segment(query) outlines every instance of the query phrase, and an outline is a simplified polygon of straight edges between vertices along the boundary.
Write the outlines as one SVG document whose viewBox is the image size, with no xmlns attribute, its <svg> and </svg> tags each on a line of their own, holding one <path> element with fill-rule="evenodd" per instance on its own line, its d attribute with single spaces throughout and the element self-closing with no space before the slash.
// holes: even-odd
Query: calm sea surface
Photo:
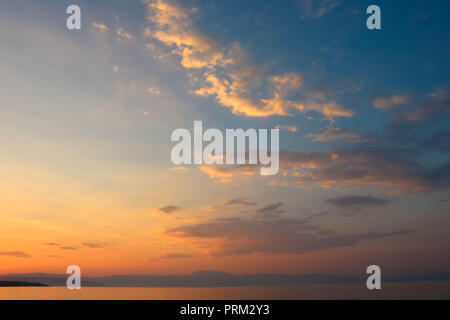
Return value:
<svg viewBox="0 0 450 320">
<path fill-rule="evenodd" d="M 161 299 L 180 300 L 201 299 L 210 300 L 221 299 L 225 300 L 234 299 L 263 299 L 284 299 L 288 300 L 315 299 L 443 299 L 450 300 L 450 281 L 435 281 L 431 282 L 408 282 L 386 283 L 382 284 L 382 289 L 378 291 L 369 291 L 364 285 L 358 284 L 319 285 L 272 287 L 234 287 L 200 288 L 118 288 L 85 287 L 80 290 L 69 290 L 64 287 L 26 287 L 0 288 L 0 300 L 13 299 L 65 299 L 98 299 L 102 300 L 109 299 L 133 299 L 140 300 L 145 299 L 156 300 Z"/>
</svg>

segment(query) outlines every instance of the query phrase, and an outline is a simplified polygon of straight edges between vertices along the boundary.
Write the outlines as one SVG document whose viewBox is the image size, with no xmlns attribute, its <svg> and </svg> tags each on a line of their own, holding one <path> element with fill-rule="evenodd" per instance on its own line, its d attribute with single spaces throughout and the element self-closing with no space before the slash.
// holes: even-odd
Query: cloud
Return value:
<svg viewBox="0 0 450 320">
<path fill-rule="evenodd" d="M 163 259 L 173 259 L 190 258 L 195 257 L 194 255 L 184 254 L 173 253 L 169 253 L 161 257 Z"/>
<path fill-rule="evenodd" d="M 67 250 L 76 250 L 77 248 L 76 247 L 66 246 L 61 246 L 60 249 Z"/>
<path fill-rule="evenodd" d="M 208 166 L 200 166 L 199 169 L 217 182 L 222 183 L 227 183 L 231 181 L 234 176 L 241 175 L 250 176 L 255 175 L 255 170 L 256 170 L 255 166 L 245 165 L 216 165 L 212 166 L 210 165 Z"/>
<path fill-rule="evenodd" d="M 435 88 L 431 93 L 426 94 L 422 93 L 418 93 L 410 94 L 409 98 L 405 96 L 397 95 L 390 97 L 381 97 L 374 100 L 373 103 L 375 107 L 380 109 L 391 110 L 395 117 L 394 125 L 400 125 L 404 123 L 420 123 L 437 117 L 441 118 L 450 114 L 450 90 L 448 86 Z M 392 108 L 395 106 L 399 106 L 401 105 L 405 106 L 401 108 Z"/>
<path fill-rule="evenodd" d="M 399 119 L 406 121 L 413 122 L 423 122 L 435 116 L 441 117 L 450 114 L 450 90 L 446 88 L 437 88 L 431 93 L 420 99 L 421 101 L 415 105 L 412 105 L 410 110 L 405 111 L 400 113 Z"/>
<path fill-rule="evenodd" d="M 301 152 L 284 150 L 280 152 L 280 175 L 276 177 L 282 185 L 303 187 L 320 186 L 326 189 L 340 184 L 359 185 L 385 185 L 393 188 L 393 192 L 399 194 L 432 192 L 450 187 L 450 162 L 446 162 L 438 166 L 432 167 L 427 167 L 415 160 L 404 149 L 378 147 L 377 145 L 365 144 L 348 150 L 324 152 Z M 208 172 L 220 172 L 224 171 L 227 176 L 227 183 L 232 178 L 241 174 L 250 175 L 255 173 L 256 167 L 249 167 L 244 171 L 233 166 L 208 166 Z M 216 175 L 211 174 L 210 178 L 217 179 Z M 271 181 L 278 184 L 277 180 Z"/>
<path fill-rule="evenodd" d="M 156 209 L 159 211 L 164 213 L 169 214 L 177 212 L 181 210 L 181 208 L 176 206 L 170 205 Z"/>
<path fill-rule="evenodd" d="M 297 130 L 298 130 L 296 126 L 292 125 L 278 125 L 274 128 L 277 129 L 281 130 L 279 131 L 293 132 L 297 132 Z"/>
<path fill-rule="evenodd" d="M 320 18 L 324 16 L 340 4 L 337 0 L 298 0 L 299 7 L 302 13 L 302 18 Z"/>
<path fill-rule="evenodd" d="M 105 33 L 108 32 L 109 28 L 104 24 L 103 23 L 99 23 L 93 22 L 92 25 L 95 30 L 101 33 Z"/>
<path fill-rule="evenodd" d="M 388 124 L 379 140 L 386 145 L 398 146 L 399 149 L 409 150 L 415 153 L 420 153 L 424 155 L 429 151 L 437 151 L 443 154 L 448 152 L 450 145 L 449 141 L 450 133 L 450 90 L 448 86 L 436 88 L 429 93 L 415 93 L 410 95 L 407 105 L 397 108 L 393 108 L 388 110 L 392 116 L 392 121 Z"/>
<path fill-rule="evenodd" d="M 336 128 L 332 127 L 328 128 L 324 131 L 318 134 L 308 134 L 308 138 L 312 138 L 313 141 L 318 142 L 331 142 L 339 140 L 344 140 L 354 142 L 360 141 L 361 140 L 361 136 L 357 133 L 343 128 L 336 127 Z"/>
<path fill-rule="evenodd" d="M 59 244 L 58 243 L 48 242 L 49 243 L 44 243 L 45 245 L 52 246 L 59 246 Z"/>
<path fill-rule="evenodd" d="M 251 202 L 243 199 L 237 198 L 239 199 L 231 199 L 223 201 L 222 204 L 226 206 L 230 205 L 234 205 L 251 206 L 255 206 L 256 204 L 255 202 Z"/>
<path fill-rule="evenodd" d="M 373 104 L 375 108 L 382 109 L 390 109 L 395 106 L 400 105 L 404 105 L 408 103 L 408 99 L 406 96 L 398 95 L 394 95 L 390 97 L 379 97 L 375 99 L 374 98 Z"/>
<path fill-rule="evenodd" d="M 291 94 L 302 89 L 304 80 L 300 73 L 286 72 L 280 75 L 262 76 L 260 68 L 253 63 L 248 55 L 238 42 L 234 42 L 226 46 L 207 36 L 195 28 L 190 17 L 193 10 L 182 8 L 174 2 L 170 2 L 162 0 L 146 0 L 149 22 L 153 25 L 146 29 L 145 35 L 160 42 L 173 49 L 172 52 L 181 57 L 181 63 L 184 68 L 198 72 L 204 84 L 201 88 L 193 91 L 194 94 L 205 97 L 213 96 L 219 104 L 230 109 L 235 114 L 257 117 L 266 117 L 274 115 L 292 115 L 291 111 L 307 112 L 316 111 L 327 117 L 353 117 L 354 111 L 343 107 L 335 101 L 320 101 L 316 99 L 303 102 L 289 99 Z M 265 88 L 265 93 L 257 97 L 253 96 L 250 92 L 262 91 L 257 89 Z"/>
<path fill-rule="evenodd" d="M 285 212 L 284 210 L 280 210 L 280 207 L 284 204 L 280 202 L 276 202 L 278 203 L 275 203 L 267 205 L 266 206 L 256 210 L 257 215 L 267 217 L 265 218 L 272 217 L 278 217 L 279 215 L 280 214 Z"/>
<path fill-rule="evenodd" d="M 110 244 L 106 243 L 96 243 L 90 242 L 86 242 L 82 244 L 84 246 L 90 248 L 104 248 L 108 246 Z"/>
<path fill-rule="evenodd" d="M 218 207 L 210 206 L 206 206 L 201 209 L 205 211 L 212 212 L 217 211 L 219 208 Z"/>
<path fill-rule="evenodd" d="M 433 168 L 428 168 L 402 154 L 402 150 L 391 149 L 359 147 L 349 151 L 309 153 L 290 151 L 280 152 L 280 170 L 284 170 L 296 178 L 296 184 L 303 185 L 317 184 L 323 187 L 329 187 L 336 184 L 343 183 L 358 185 L 385 185 L 393 187 L 397 193 L 407 193 L 430 192 L 450 187 L 450 162 Z"/>
<path fill-rule="evenodd" d="M 147 92 L 151 94 L 152 95 L 159 95 L 160 93 L 160 89 L 156 87 L 151 87 L 147 89 Z"/>
<path fill-rule="evenodd" d="M 29 258 L 30 256 L 30 255 L 24 252 L 20 251 L 11 251 L 7 252 L 0 252 L 0 256 L 18 257 L 21 258 Z"/>
<path fill-rule="evenodd" d="M 202 248 L 209 247 L 213 255 L 219 256 L 257 253 L 270 254 L 299 254 L 307 252 L 343 247 L 350 247 L 355 246 L 365 241 L 407 234 L 413 232 L 409 230 L 401 230 L 390 232 L 368 232 L 348 234 L 339 234 L 333 230 L 321 228 L 312 224 L 307 220 L 284 219 L 268 220 L 245 220 L 237 218 L 230 219 L 218 219 L 208 223 L 185 225 L 167 230 L 167 234 L 177 237 L 195 240 L 195 244 L 201 242 Z M 213 239 L 218 241 L 210 241 Z"/>
<path fill-rule="evenodd" d="M 348 195 L 329 199 L 326 202 L 341 210 L 348 210 L 352 212 L 360 211 L 368 209 L 374 209 L 381 208 L 393 202 L 387 199 L 383 199 L 371 196 Z"/>
<path fill-rule="evenodd" d="M 134 38 L 131 34 L 127 32 L 122 28 L 118 28 L 116 31 L 116 33 L 118 36 L 127 40 L 132 40 Z"/>
</svg>

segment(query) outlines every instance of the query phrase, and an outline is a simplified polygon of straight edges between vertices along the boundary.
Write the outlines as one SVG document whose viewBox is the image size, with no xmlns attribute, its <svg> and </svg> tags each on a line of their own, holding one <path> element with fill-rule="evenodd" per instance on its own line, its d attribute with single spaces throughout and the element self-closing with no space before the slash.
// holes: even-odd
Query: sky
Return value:
<svg viewBox="0 0 450 320">
<path fill-rule="evenodd" d="M 378 264 L 386 276 L 449 272 L 450 174 L 450 57 L 448 1 L 373 1 L 355 0 L 227 1 L 205 0 L 55 1 L 1 0 L 0 5 L 0 209 L 0 274 L 33 272 L 64 273 L 68 265 L 79 265 L 84 274 L 95 276 L 113 274 L 181 274 L 202 270 L 217 270 L 236 273 L 320 273 L 362 276 L 369 265 Z M 254 166 L 189 165 L 176 167 L 170 160 L 172 131 L 178 128 L 192 129 L 195 120 L 203 121 L 204 128 L 280 129 L 280 170 L 276 176 L 261 176 Z M 66 8 L 73 3 L 81 7 L 81 30 L 66 29 Z M 368 30 L 366 8 L 373 3 L 381 8 L 382 30 Z"/>
</svg>

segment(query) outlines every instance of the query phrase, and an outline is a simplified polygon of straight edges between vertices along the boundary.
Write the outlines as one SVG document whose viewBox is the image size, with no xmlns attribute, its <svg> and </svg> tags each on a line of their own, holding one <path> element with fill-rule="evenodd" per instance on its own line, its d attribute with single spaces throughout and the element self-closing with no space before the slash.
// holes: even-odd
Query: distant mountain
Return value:
<svg viewBox="0 0 450 320">
<path fill-rule="evenodd" d="M 217 271 L 199 271 L 194 273 L 185 275 L 119 275 L 100 277 L 82 277 L 82 281 L 81 285 L 87 287 L 220 287 L 243 286 L 287 286 L 313 284 L 348 283 L 354 283 L 363 281 L 354 277 L 345 277 L 330 275 L 319 274 L 299 275 L 275 274 L 255 274 L 237 275 L 229 273 Z M 66 286 L 67 275 L 49 274 L 41 273 L 35 273 L 31 274 L 12 274 L 0 276 L 0 281 L 32 281 L 41 283 L 51 286 Z"/>
<path fill-rule="evenodd" d="M 239 275 L 217 271 L 199 271 L 191 274 L 181 275 L 116 275 L 101 277 L 82 277 L 82 281 L 81 285 L 85 287 L 227 287 L 238 286 L 242 287 L 249 286 L 291 286 L 324 284 L 355 283 L 365 283 L 366 278 L 362 277 L 336 276 L 337 275 L 319 274 L 291 275 L 287 274 L 249 274 Z M 31 273 L 33 274 L 12 274 L 0 276 L 0 281 L 34 282 L 44 284 L 50 286 L 66 286 L 66 280 L 69 275 L 59 274 Z M 382 281 L 434 281 L 438 280 L 445 281 L 450 280 L 450 274 L 430 274 L 414 276 L 392 278 L 386 278 Z"/>
<path fill-rule="evenodd" d="M 12 281 L 0 281 L 0 287 L 46 287 L 47 285 L 39 283 L 31 282 Z"/>
<path fill-rule="evenodd" d="M 25 283 L 30 282 L 35 282 L 40 284 L 44 284 L 46 286 L 66 286 L 66 281 L 69 275 L 56 275 L 40 273 L 38 274 L 12 274 L 8 275 L 0 276 L 0 281 L 11 282 L 21 282 Z M 82 277 L 81 281 L 81 285 L 87 287 L 102 287 L 105 286 L 101 283 L 94 282 L 89 280 L 89 278 L 84 278 Z"/>
</svg>

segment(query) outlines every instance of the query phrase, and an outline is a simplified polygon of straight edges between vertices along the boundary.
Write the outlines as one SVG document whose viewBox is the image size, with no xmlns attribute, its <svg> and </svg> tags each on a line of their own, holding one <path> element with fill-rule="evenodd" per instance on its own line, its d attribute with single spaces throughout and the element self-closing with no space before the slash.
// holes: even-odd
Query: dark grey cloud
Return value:
<svg viewBox="0 0 450 320">
<path fill-rule="evenodd" d="M 444 156 L 440 165 L 431 166 L 420 161 L 421 157 L 425 154 L 422 150 L 415 148 L 404 148 L 386 145 L 379 141 L 370 143 L 360 144 L 348 149 L 314 152 L 291 151 L 287 150 L 280 151 L 280 174 L 276 177 L 286 185 L 310 186 L 317 185 L 327 188 L 332 185 L 342 184 L 359 185 L 382 185 L 390 187 L 398 194 L 432 192 L 446 189 L 450 187 L 450 161 L 448 155 Z M 231 166 L 228 172 L 234 174 L 240 174 Z M 250 169 L 256 174 L 259 168 L 255 166 Z M 239 202 L 230 200 L 228 204 Z M 218 168 L 221 166 L 212 166 L 209 168 Z M 254 205 L 257 203 L 247 203 L 247 205 Z"/>
<path fill-rule="evenodd" d="M 379 198 L 371 196 L 349 195 L 345 195 L 347 196 L 342 196 L 329 199 L 326 202 L 341 210 L 349 210 L 350 214 L 352 212 L 365 210 L 368 209 L 374 209 L 383 207 L 391 203 L 393 200 Z"/>
<path fill-rule="evenodd" d="M 44 243 L 45 245 L 52 246 L 58 246 L 61 244 L 50 242 L 46 242 L 48 243 Z"/>
<path fill-rule="evenodd" d="M 170 205 L 163 207 L 157 209 L 157 210 L 167 214 L 169 214 L 177 212 L 181 210 L 181 208 L 176 206 Z"/>
<path fill-rule="evenodd" d="M 167 259 L 176 259 L 189 258 L 196 257 L 193 255 L 185 254 L 173 253 L 169 253 L 165 255 L 160 258 Z"/>
<path fill-rule="evenodd" d="M 219 256 L 256 253 L 271 254 L 297 254 L 312 251 L 355 246 L 365 241 L 411 233 L 411 230 L 398 230 L 391 232 L 365 232 L 349 234 L 340 234 L 330 229 L 325 229 L 311 223 L 311 219 L 296 220 L 292 219 L 260 220 L 247 220 L 236 218 L 230 219 L 220 219 L 207 223 L 182 226 L 167 230 L 168 234 L 178 237 L 199 240 L 204 240 L 203 246 L 207 245 L 211 239 L 219 239 L 221 244 L 219 248 L 212 248 L 212 254 Z"/>
<path fill-rule="evenodd" d="M 90 242 L 84 242 L 82 245 L 89 248 L 104 248 L 108 246 L 110 244 L 106 243 L 102 243 Z"/>
<path fill-rule="evenodd" d="M 437 167 L 428 167 L 415 160 L 413 156 L 406 151 L 392 148 L 385 148 L 370 146 L 362 146 L 344 151 L 309 153 L 290 151 L 283 151 L 280 155 L 280 170 L 292 170 L 297 184 L 318 184 L 326 187 L 333 184 L 342 183 L 361 185 L 385 185 L 393 187 L 397 193 L 407 193 L 430 192 L 448 188 L 450 184 L 450 160 Z"/>
<path fill-rule="evenodd" d="M 0 256 L 18 257 L 21 258 L 29 258 L 30 256 L 30 255 L 24 252 L 20 251 L 11 251 L 7 252 L 0 252 Z"/>
<path fill-rule="evenodd" d="M 343 140 L 351 142 L 358 142 L 364 139 L 362 136 L 354 131 L 339 127 L 330 127 L 325 130 L 319 133 L 315 134 L 308 134 L 309 138 L 316 142 L 334 142 L 339 140 Z"/>
<path fill-rule="evenodd" d="M 266 217 L 275 217 L 280 216 L 278 215 L 285 212 L 285 211 L 280 209 L 283 205 L 283 203 L 282 202 L 278 202 L 276 203 L 270 204 L 265 206 L 261 208 L 256 210 L 257 215 L 263 216 Z"/>
<path fill-rule="evenodd" d="M 222 205 L 235 205 L 250 206 L 254 206 L 257 204 L 254 202 L 248 201 L 244 199 L 238 198 L 234 199 L 231 199 L 223 201 Z"/>
</svg>

